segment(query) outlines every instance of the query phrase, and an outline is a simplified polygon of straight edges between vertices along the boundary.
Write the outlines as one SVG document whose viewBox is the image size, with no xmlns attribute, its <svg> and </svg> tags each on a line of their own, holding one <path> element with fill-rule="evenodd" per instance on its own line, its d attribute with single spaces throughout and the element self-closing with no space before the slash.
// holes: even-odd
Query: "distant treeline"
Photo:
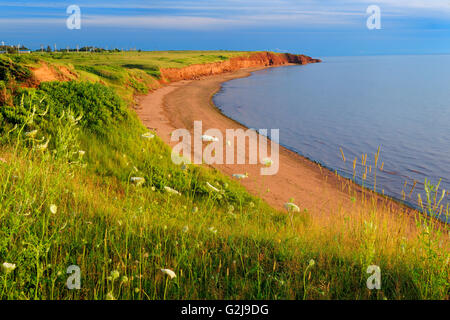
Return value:
<svg viewBox="0 0 450 320">
<path fill-rule="evenodd" d="M 70 47 L 62 48 L 57 49 L 55 45 L 53 47 L 49 45 L 45 46 L 41 46 L 41 48 L 34 50 L 32 50 L 22 45 L 23 46 L 4 45 L 0 45 L 0 53 L 9 53 L 11 54 L 18 53 L 18 47 L 20 51 L 41 52 L 113 52 L 132 51 L 136 51 L 141 52 L 141 49 L 131 48 L 130 49 L 124 48 L 118 49 L 120 48 L 108 49 L 91 46 L 84 46 L 80 48 L 68 48 Z"/>
<path fill-rule="evenodd" d="M 0 52 L 5 53 L 17 53 L 19 48 L 20 51 L 30 51 L 28 48 L 22 45 L 21 47 L 20 45 L 18 46 L 0 45 Z"/>
</svg>

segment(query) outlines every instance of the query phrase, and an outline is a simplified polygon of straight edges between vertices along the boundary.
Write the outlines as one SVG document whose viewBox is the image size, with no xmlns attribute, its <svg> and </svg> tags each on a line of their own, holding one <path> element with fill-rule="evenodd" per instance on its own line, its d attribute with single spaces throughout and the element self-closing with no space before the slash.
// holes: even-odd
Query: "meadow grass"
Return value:
<svg viewBox="0 0 450 320">
<path fill-rule="evenodd" d="M 421 214 L 411 218 L 402 207 L 395 209 L 378 201 L 369 191 L 358 194 L 349 193 L 354 200 L 354 208 L 343 207 L 335 212 L 316 212 L 301 206 L 301 212 L 275 210 L 260 199 L 251 195 L 237 182 L 210 168 L 199 165 L 174 165 L 171 160 L 170 148 L 157 136 L 143 135 L 148 132 L 112 86 L 81 81 L 42 83 L 37 89 L 17 90 L 12 105 L 0 108 L 0 263 L 14 264 L 16 268 L 5 265 L 0 273 L 0 299 L 449 299 L 449 227 Z M 433 215 L 440 209 L 438 188 L 428 183 L 428 192 L 422 204 L 423 212 Z M 79 265 L 81 272 L 81 290 L 69 290 L 65 284 L 69 276 L 66 271 L 70 265 Z M 369 290 L 366 285 L 370 264 L 381 267 L 381 290 Z M 171 269 L 177 277 L 171 278 L 160 269 Z M 348 186 L 343 178 L 343 189 Z"/>
</svg>

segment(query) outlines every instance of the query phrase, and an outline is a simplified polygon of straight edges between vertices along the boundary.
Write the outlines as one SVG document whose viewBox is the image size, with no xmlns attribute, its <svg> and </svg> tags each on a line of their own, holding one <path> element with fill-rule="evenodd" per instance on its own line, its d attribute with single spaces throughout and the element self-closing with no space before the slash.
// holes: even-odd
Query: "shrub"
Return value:
<svg viewBox="0 0 450 320">
<path fill-rule="evenodd" d="M 9 106 L 1 108 L 0 113 L 6 121 L 12 126 L 22 124 L 26 119 L 25 115 L 29 110 L 31 105 L 36 105 L 40 109 L 36 111 L 41 113 L 47 110 L 46 116 L 38 118 L 34 123 L 30 124 L 28 129 L 40 129 L 46 132 L 52 132 L 55 125 L 65 110 L 70 110 L 77 116 L 82 116 L 80 123 L 83 128 L 98 134 L 106 135 L 110 131 L 110 127 L 127 118 L 127 109 L 122 100 L 117 96 L 113 90 L 99 83 L 77 82 L 44 82 L 36 89 L 21 89 L 14 102 L 15 106 Z"/>
</svg>

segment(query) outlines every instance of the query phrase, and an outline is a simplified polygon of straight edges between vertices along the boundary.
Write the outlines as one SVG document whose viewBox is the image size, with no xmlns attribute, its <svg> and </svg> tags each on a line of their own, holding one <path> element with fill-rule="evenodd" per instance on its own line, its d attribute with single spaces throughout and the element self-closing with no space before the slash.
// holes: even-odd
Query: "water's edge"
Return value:
<svg viewBox="0 0 450 320">
<path fill-rule="evenodd" d="M 210 102 L 213 107 L 225 117 L 247 128 L 252 128 L 248 124 L 225 113 L 222 106 L 217 102 L 215 98 L 218 94 L 222 94 L 224 91 L 224 85 L 229 82 L 239 79 L 252 77 L 256 72 L 264 69 L 275 68 L 285 68 L 296 67 L 296 65 L 285 65 L 283 66 L 271 66 L 266 68 L 262 68 L 254 71 L 249 71 L 248 74 L 228 80 L 222 82 L 220 88 L 215 92 L 211 96 Z M 313 163 L 318 164 L 325 169 L 333 173 L 337 172 L 338 175 L 357 185 L 359 187 L 364 188 L 368 192 L 374 192 L 370 186 L 364 186 L 362 182 L 358 181 L 358 179 L 353 180 L 351 175 L 342 170 L 334 168 L 317 159 L 312 158 L 302 152 L 296 148 L 284 143 L 279 142 L 278 144 L 286 149 L 295 153 Z M 376 194 L 381 197 L 393 201 L 398 204 L 421 212 L 420 206 L 410 201 L 402 199 L 390 194 L 383 194 L 377 186 Z M 438 219 L 443 222 L 449 223 L 450 222 L 443 217 L 439 217 Z"/>
</svg>

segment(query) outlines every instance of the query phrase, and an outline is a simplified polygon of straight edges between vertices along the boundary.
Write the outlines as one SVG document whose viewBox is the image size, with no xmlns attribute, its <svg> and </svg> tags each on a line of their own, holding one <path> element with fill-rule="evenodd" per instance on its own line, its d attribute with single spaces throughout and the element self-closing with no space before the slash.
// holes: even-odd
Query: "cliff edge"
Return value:
<svg viewBox="0 0 450 320">
<path fill-rule="evenodd" d="M 171 82 L 183 80 L 193 80 L 201 77 L 215 75 L 227 72 L 232 72 L 244 68 L 261 67 L 278 66 L 292 64 L 301 64 L 299 65 L 322 62 L 320 59 L 314 59 L 305 55 L 298 55 L 286 53 L 260 52 L 248 54 L 250 56 L 245 56 L 233 57 L 227 60 L 219 62 L 203 64 L 196 64 L 181 68 L 161 68 L 161 75 L 163 82 Z"/>
</svg>

